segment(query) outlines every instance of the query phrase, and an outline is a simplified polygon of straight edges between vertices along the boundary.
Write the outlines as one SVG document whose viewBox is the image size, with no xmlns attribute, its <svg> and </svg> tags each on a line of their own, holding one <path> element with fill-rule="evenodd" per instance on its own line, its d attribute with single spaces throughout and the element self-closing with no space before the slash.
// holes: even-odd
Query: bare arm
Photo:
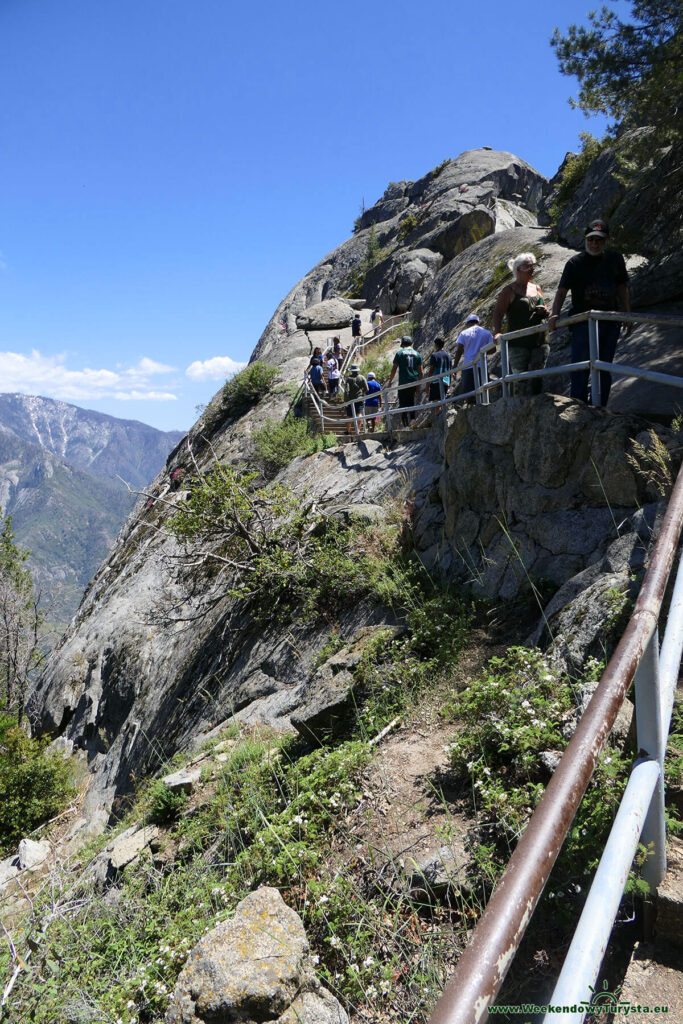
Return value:
<svg viewBox="0 0 683 1024">
<path fill-rule="evenodd" d="M 455 353 L 453 360 L 453 369 L 457 368 L 458 365 L 464 353 L 464 347 L 459 341 L 456 345 Z"/>
<path fill-rule="evenodd" d="M 514 292 L 511 286 L 507 285 L 500 293 L 496 302 L 493 313 L 493 333 L 496 338 L 500 335 L 501 331 L 503 318 L 514 298 Z"/>
<path fill-rule="evenodd" d="M 550 317 L 548 322 L 549 330 L 552 332 L 555 328 L 555 324 L 558 318 L 561 309 L 568 292 L 568 288 L 558 287 L 554 297 Z"/>
</svg>

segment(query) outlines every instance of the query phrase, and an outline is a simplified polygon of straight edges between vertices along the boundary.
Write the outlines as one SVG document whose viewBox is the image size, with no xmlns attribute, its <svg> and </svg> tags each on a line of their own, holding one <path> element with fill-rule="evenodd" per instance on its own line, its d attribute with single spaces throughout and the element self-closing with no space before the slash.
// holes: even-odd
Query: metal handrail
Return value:
<svg viewBox="0 0 683 1024">
<path fill-rule="evenodd" d="M 360 343 L 352 341 L 352 344 L 345 354 L 342 364 L 341 369 L 343 375 L 348 366 L 354 362 L 358 354 L 370 345 L 379 342 L 382 338 L 399 324 L 404 322 L 410 317 L 410 313 L 396 314 L 383 320 L 382 331 L 376 336 L 374 327 L 364 335 L 362 335 Z"/>
<path fill-rule="evenodd" d="M 570 742 L 508 864 L 430 1020 L 430 1024 L 476 1024 L 481 1021 L 500 988 L 542 892 L 632 680 L 638 672 L 636 706 L 640 744 L 646 755 L 636 766 L 625 812 L 621 814 L 620 831 L 634 814 L 644 817 L 642 806 L 649 787 L 652 798 L 644 838 L 654 837 L 656 856 L 645 874 L 655 886 L 663 875 L 665 865 L 662 768 L 664 739 L 668 729 L 672 696 L 659 703 L 658 671 L 650 666 L 657 653 L 657 622 L 683 524 L 683 468 L 678 476 L 631 619 Z M 675 687 L 682 642 L 680 635 L 683 622 L 683 568 L 676 583 L 676 618 L 671 617 L 660 660 L 667 663 Z M 601 935 L 597 952 L 593 951 L 588 967 L 579 978 L 582 984 L 589 975 L 596 979 L 604 949 Z M 615 844 L 620 845 L 630 867 L 632 853 L 619 830 Z M 652 692 L 643 697 L 643 677 L 653 676 Z M 566 974 L 577 982 L 576 963 L 571 960 Z M 640 790 L 640 809 L 631 806 L 634 789 Z M 589 1005 L 584 1006 L 582 1015 L 562 1020 L 583 1020 Z M 596 917 L 589 918 L 593 932 L 598 927 Z M 656 768 L 640 769 L 641 765 L 655 762 Z M 610 909 L 615 909 L 613 883 Z"/>
<path fill-rule="evenodd" d="M 619 364 L 607 363 L 599 359 L 598 341 L 594 323 L 599 320 L 664 325 L 683 326 L 683 317 L 652 314 L 634 314 L 593 311 L 586 312 L 559 320 L 555 330 L 589 320 L 590 359 L 513 374 L 508 371 L 507 345 L 509 341 L 548 331 L 547 324 L 501 334 L 501 377 L 489 380 L 486 356 L 496 350 L 495 342 L 480 350 L 474 363 L 453 368 L 436 377 L 421 379 L 420 385 L 444 376 L 460 374 L 465 368 L 475 368 L 475 389 L 466 393 L 448 395 L 439 400 L 401 409 L 401 412 L 422 411 L 466 401 L 473 397 L 479 404 L 489 404 L 492 389 L 502 388 L 504 396 L 508 394 L 511 383 L 589 369 L 591 373 L 592 404 L 600 405 L 600 371 L 607 371 L 617 375 L 646 380 L 683 389 L 683 378 L 668 374 Z M 380 393 L 384 401 L 383 416 L 390 412 L 389 395 L 406 387 L 416 387 L 415 383 L 382 389 Z M 356 423 L 356 417 L 335 419 L 337 423 Z M 357 348 L 353 348 L 345 355 L 344 366 L 350 361 Z M 374 418 L 368 413 L 363 419 Z"/>
</svg>

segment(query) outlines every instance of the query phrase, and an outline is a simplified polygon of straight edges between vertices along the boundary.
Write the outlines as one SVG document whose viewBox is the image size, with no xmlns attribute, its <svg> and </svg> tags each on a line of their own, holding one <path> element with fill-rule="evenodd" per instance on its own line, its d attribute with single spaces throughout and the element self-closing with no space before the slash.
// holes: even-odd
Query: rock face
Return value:
<svg viewBox="0 0 683 1024">
<path fill-rule="evenodd" d="M 233 918 L 218 925 L 195 946 L 179 977 L 166 1018 L 166 1024 L 211 1024 L 215 1022 L 262 1021 L 267 1020 L 283 1024 L 305 1021 L 309 1024 L 347 1024 L 348 1018 L 341 1005 L 317 980 L 302 922 L 296 913 L 287 907 L 276 889 L 262 887 L 249 895 L 239 904 Z"/>
<path fill-rule="evenodd" d="M 179 550 L 173 537 L 151 528 L 150 513 L 157 528 L 165 514 L 138 508 L 111 557 L 96 575 L 75 620 L 52 657 L 32 696 L 28 710 L 41 729 L 62 736 L 67 749 L 86 750 L 93 777 L 86 799 L 86 812 L 91 819 L 107 820 L 116 796 L 126 791 L 132 773 L 144 772 L 179 749 L 189 749 L 200 737 L 236 713 L 243 721 L 289 728 L 289 716 L 310 697 L 317 655 L 329 632 L 325 621 L 253 623 L 249 614 L 237 611 L 233 600 L 225 596 L 207 609 L 190 596 L 173 567 Z M 420 501 L 427 503 L 440 474 L 441 460 L 438 438 L 387 450 L 377 441 L 362 442 L 294 460 L 280 479 L 332 512 L 375 504 L 394 492 L 401 473 L 406 473 Z M 341 636 L 352 638 L 360 628 L 394 620 L 382 607 L 360 606 L 348 610 L 338 624 Z M 235 457 L 231 433 L 219 430 L 199 467 L 225 456 Z"/>
<path fill-rule="evenodd" d="M 370 270 L 366 278 L 366 290 L 374 297 L 375 303 L 385 310 L 395 313 L 404 313 L 410 309 L 443 263 L 443 255 L 426 248 L 401 250 L 382 261 Z"/>
<path fill-rule="evenodd" d="M 489 406 L 474 407 L 458 413 L 445 441 L 445 468 L 440 484 L 445 516 L 445 534 L 450 548 L 452 568 L 462 579 L 470 579 L 475 590 L 503 598 L 517 594 L 527 574 L 560 584 L 603 557 L 610 544 L 623 534 L 637 531 L 628 518 L 648 499 L 644 486 L 628 460 L 631 444 L 644 428 L 642 421 L 595 409 L 559 396 L 543 395 L 531 400 L 509 398 Z"/>
<path fill-rule="evenodd" d="M 385 275 L 368 274 L 363 294 L 369 307 L 380 305 L 384 314 L 398 312 L 419 292 L 436 268 L 438 255 L 445 261 L 495 231 L 500 216 L 509 225 L 512 209 L 523 211 L 518 215 L 536 223 L 536 212 L 541 202 L 546 179 L 524 161 L 509 153 L 484 149 L 468 150 L 415 182 L 392 183 L 378 202 L 363 213 L 357 233 L 329 254 L 295 286 L 279 305 L 257 344 L 252 358 L 281 362 L 280 355 L 297 330 L 297 317 L 310 307 L 325 300 L 343 295 L 349 290 L 351 272 L 359 268 L 367 254 L 370 231 L 373 224 L 378 243 L 393 258 L 387 265 L 387 276 L 394 284 L 385 286 Z M 420 255 L 421 268 L 410 254 L 416 250 L 428 250 L 433 256 Z M 500 201 L 512 204 L 505 208 Z"/>
</svg>

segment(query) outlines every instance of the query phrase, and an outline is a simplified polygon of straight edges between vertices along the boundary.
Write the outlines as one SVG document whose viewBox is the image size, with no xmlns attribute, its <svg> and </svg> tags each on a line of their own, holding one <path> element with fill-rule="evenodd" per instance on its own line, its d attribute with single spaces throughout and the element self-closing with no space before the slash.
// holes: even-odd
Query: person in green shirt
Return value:
<svg viewBox="0 0 683 1024">
<path fill-rule="evenodd" d="M 344 390 L 344 399 L 346 403 L 348 417 L 353 418 L 355 409 L 356 418 L 362 416 L 364 409 L 364 397 L 368 391 L 368 386 L 366 378 L 360 374 L 360 368 L 358 364 L 352 364 L 349 368 L 349 374 L 346 379 Z M 352 422 L 346 424 L 346 433 L 350 434 L 352 430 Z M 354 425 L 357 434 L 359 431 L 358 419 Z M 361 429 L 364 429 L 364 421 L 361 420 Z"/>
<path fill-rule="evenodd" d="M 401 340 L 401 347 L 394 357 L 392 368 L 387 387 L 390 387 L 397 372 L 399 385 L 398 398 L 399 408 L 404 409 L 415 406 L 419 390 L 419 382 L 423 375 L 421 354 L 412 347 L 412 340 L 410 336 L 403 336 Z M 405 412 L 401 413 L 403 426 L 409 426 L 411 422 L 415 420 L 415 411 L 409 413 Z M 406 387 L 400 387 L 403 385 L 415 385 Z"/>
</svg>

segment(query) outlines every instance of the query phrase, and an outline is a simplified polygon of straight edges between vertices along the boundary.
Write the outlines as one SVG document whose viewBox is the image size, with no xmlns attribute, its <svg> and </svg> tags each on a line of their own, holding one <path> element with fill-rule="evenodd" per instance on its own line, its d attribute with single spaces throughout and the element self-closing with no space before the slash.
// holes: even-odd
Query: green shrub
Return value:
<svg viewBox="0 0 683 1024">
<path fill-rule="evenodd" d="M 451 162 L 450 158 L 445 158 L 428 173 L 432 179 L 437 177 L 446 166 Z"/>
<path fill-rule="evenodd" d="M 272 391 L 279 372 L 278 368 L 261 361 L 254 361 L 227 381 L 222 390 L 223 411 L 231 415 L 236 415 L 246 410 Z"/>
<path fill-rule="evenodd" d="M 374 224 L 372 224 L 368 238 L 366 254 L 363 260 L 350 272 L 348 281 L 349 287 L 349 297 L 362 298 L 365 281 L 368 271 L 389 254 L 390 249 L 381 247 L 378 240 Z"/>
<path fill-rule="evenodd" d="M 402 241 L 414 230 L 418 223 L 418 219 L 415 213 L 409 213 L 400 221 L 398 228 L 398 238 Z"/>
<path fill-rule="evenodd" d="M 162 780 L 157 780 L 151 787 L 148 794 L 149 806 L 148 817 L 151 822 L 161 825 L 167 825 L 178 820 L 182 813 L 187 802 L 187 794 L 181 790 L 172 790 L 167 787 Z"/>
<path fill-rule="evenodd" d="M 320 434 L 313 431 L 308 420 L 291 416 L 282 421 L 268 420 L 252 437 L 256 453 L 256 459 L 265 476 L 273 476 L 292 461 L 296 456 L 308 455 L 335 445 L 338 441 L 333 433 Z"/>
<path fill-rule="evenodd" d="M 563 170 L 562 177 L 556 189 L 552 202 L 547 210 L 555 222 L 561 218 L 569 203 L 576 193 L 584 178 L 590 164 L 607 145 L 607 140 L 598 140 L 589 132 L 579 132 L 582 146 L 580 153 L 570 155 Z"/>
<path fill-rule="evenodd" d="M 392 366 L 392 359 L 380 352 L 376 353 L 370 352 L 362 361 L 360 365 L 361 368 L 360 373 L 367 378 L 369 372 L 374 372 L 378 381 L 382 384 L 385 384 L 391 372 Z"/>
<path fill-rule="evenodd" d="M 0 856 L 4 856 L 27 834 L 60 812 L 74 793 L 72 764 L 62 753 L 46 750 L 48 741 L 29 738 L 13 717 L 0 713 Z"/>
<path fill-rule="evenodd" d="M 539 650 L 512 646 L 503 657 L 492 658 L 482 676 L 455 695 L 445 710 L 462 724 L 449 746 L 450 763 L 458 776 L 468 780 L 486 844 L 482 852 L 492 878 L 502 871 L 518 838 L 544 791 L 547 774 L 538 756 L 544 751 L 562 752 L 567 745 L 561 729 L 563 717 L 575 704 L 569 680 L 559 676 Z M 605 747 L 554 869 L 547 899 L 555 900 L 554 909 L 561 907 L 556 899 L 582 891 L 576 883 L 592 872 L 602 851 L 628 776 L 629 758 L 614 747 Z M 586 667 L 587 678 L 599 677 L 602 666 L 593 662 Z"/>
</svg>

